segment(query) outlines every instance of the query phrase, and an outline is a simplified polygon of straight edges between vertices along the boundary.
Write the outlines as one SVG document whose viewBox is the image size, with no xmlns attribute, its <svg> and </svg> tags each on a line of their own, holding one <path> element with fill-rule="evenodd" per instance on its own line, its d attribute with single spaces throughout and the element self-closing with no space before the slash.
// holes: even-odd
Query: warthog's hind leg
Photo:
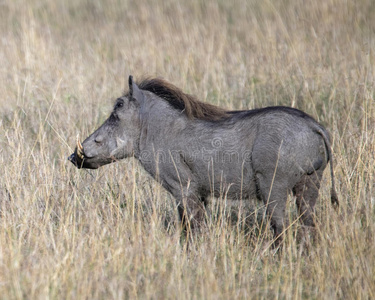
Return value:
<svg viewBox="0 0 375 300">
<path fill-rule="evenodd" d="M 314 209 L 319 193 L 320 184 L 322 177 L 322 170 L 318 170 L 310 175 L 306 174 L 302 176 L 300 181 L 297 183 L 293 189 L 293 193 L 295 194 L 296 198 L 296 202 L 299 212 L 302 221 L 305 226 L 313 227 L 315 226 L 314 215 Z"/>
<path fill-rule="evenodd" d="M 273 230 L 274 235 L 274 239 L 273 247 L 278 247 L 283 239 L 283 233 L 284 229 L 288 227 L 287 221 L 285 217 L 285 212 L 288 190 L 286 185 L 281 178 L 272 180 L 272 176 L 262 176 L 261 174 L 257 174 L 256 176 L 258 195 L 260 197 L 267 208 L 267 215 L 270 220 L 271 226 Z M 277 182 L 277 184 L 273 183 Z"/>
</svg>

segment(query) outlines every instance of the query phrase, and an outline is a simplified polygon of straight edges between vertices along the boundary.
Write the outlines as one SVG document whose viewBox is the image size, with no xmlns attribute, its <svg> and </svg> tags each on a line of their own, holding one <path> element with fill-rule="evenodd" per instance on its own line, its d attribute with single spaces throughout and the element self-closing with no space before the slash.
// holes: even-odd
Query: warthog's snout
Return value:
<svg viewBox="0 0 375 300">
<path fill-rule="evenodd" d="M 79 135 L 77 135 L 76 146 L 74 152 L 67 159 L 74 164 L 78 169 L 84 168 L 89 169 L 96 169 L 105 164 L 108 164 L 116 159 L 109 155 L 98 153 L 98 148 L 94 148 L 98 146 L 103 146 L 96 141 L 96 139 L 93 143 L 93 136 L 86 139 L 83 143 L 85 146 L 82 145 L 79 138 Z"/>
<path fill-rule="evenodd" d="M 74 165 L 76 162 L 75 153 L 72 153 L 68 158 L 68 160 L 72 162 Z"/>
<path fill-rule="evenodd" d="M 68 158 L 68 160 L 74 164 L 77 168 L 81 168 L 81 164 L 78 163 L 78 158 L 76 152 L 75 150 L 75 152 L 71 154 Z"/>
<path fill-rule="evenodd" d="M 89 169 L 97 169 L 101 164 L 86 156 L 76 148 L 74 152 L 68 158 L 68 160 L 74 164 L 78 169 L 84 168 Z"/>
<path fill-rule="evenodd" d="M 68 158 L 69 162 L 70 161 L 79 169 L 83 167 L 84 167 L 85 158 L 84 149 L 79 139 L 79 135 L 77 135 L 76 143 L 76 147 L 74 153 L 71 154 Z M 87 167 L 86 165 L 85 167 Z"/>
</svg>

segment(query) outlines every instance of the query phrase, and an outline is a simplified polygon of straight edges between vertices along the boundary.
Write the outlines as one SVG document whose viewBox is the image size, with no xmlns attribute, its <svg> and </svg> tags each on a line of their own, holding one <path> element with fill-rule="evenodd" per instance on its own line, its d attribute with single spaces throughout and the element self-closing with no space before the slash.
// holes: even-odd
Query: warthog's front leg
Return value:
<svg viewBox="0 0 375 300">
<path fill-rule="evenodd" d="M 193 233 L 197 233 L 202 231 L 202 227 L 207 223 L 205 221 L 206 217 L 206 211 L 205 206 L 206 202 L 205 197 L 199 195 L 197 187 L 195 183 L 185 178 L 189 178 L 189 176 L 182 176 L 181 172 L 179 178 L 169 177 L 163 178 L 162 185 L 173 195 L 176 200 L 179 216 L 181 224 L 182 230 Z"/>
<path fill-rule="evenodd" d="M 193 233 L 197 233 L 201 232 L 206 223 L 205 221 L 206 217 L 205 203 L 204 200 L 195 196 L 190 196 L 182 200 L 178 205 L 178 210 L 183 230 Z"/>
</svg>

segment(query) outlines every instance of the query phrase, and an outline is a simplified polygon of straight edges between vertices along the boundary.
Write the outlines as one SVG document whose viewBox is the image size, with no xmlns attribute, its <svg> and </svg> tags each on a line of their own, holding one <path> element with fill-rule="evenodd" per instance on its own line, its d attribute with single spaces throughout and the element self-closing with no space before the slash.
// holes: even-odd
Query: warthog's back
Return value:
<svg viewBox="0 0 375 300">
<path fill-rule="evenodd" d="M 244 197 L 254 195 L 256 191 L 255 174 L 273 173 L 278 172 L 287 182 L 282 182 L 291 190 L 304 173 L 311 173 L 316 169 L 325 168 L 328 158 L 325 142 L 321 134 L 327 134 L 323 127 L 302 111 L 285 107 L 268 107 L 268 108 L 245 111 L 237 111 L 231 112 L 228 118 L 218 121 L 200 121 L 190 125 L 185 131 L 187 136 L 178 136 L 179 149 L 192 171 L 194 181 L 198 183 L 199 190 L 207 193 L 214 191 L 216 195 L 223 192 L 223 187 L 227 187 L 227 195 L 232 198 Z M 174 147 L 168 143 L 166 147 Z M 194 140 L 188 137 L 194 135 Z M 184 145 L 184 150 L 179 146 Z"/>
</svg>

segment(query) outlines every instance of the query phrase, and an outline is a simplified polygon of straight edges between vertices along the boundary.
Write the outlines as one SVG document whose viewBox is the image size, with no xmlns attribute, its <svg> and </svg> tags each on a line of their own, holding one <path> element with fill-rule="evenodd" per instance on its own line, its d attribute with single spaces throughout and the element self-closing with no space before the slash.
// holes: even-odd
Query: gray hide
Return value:
<svg viewBox="0 0 375 300">
<path fill-rule="evenodd" d="M 184 225 L 194 229 L 201 228 L 205 216 L 204 204 L 208 196 L 224 194 L 233 199 L 244 199 L 256 196 L 265 203 L 274 233 L 276 246 L 280 241 L 282 232 L 287 224 L 284 217 L 287 196 L 290 191 L 296 196 L 296 201 L 304 225 L 314 226 L 313 214 L 323 172 L 331 159 L 332 192 L 331 199 L 333 204 L 338 204 L 334 186 L 333 171 L 329 137 L 325 129 L 311 117 L 299 110 L 286 107 L 270 107 L 254 110 L 225 112 L 226 116 L 218 119 L 190 118 L 184 113 L 184 108 L 165 100 L 149 90 L 141 90 L 129 76 L 129 93 L 117 100 L 113 111 L 104 124 L 86 139 L 81 145 L 78 140 L 76 151 L 68 158 L 79 168 L 95 168 L 133 155 L 150 175 L 159 181 L 177 200 L 180 216 Z"/>
</svg>

